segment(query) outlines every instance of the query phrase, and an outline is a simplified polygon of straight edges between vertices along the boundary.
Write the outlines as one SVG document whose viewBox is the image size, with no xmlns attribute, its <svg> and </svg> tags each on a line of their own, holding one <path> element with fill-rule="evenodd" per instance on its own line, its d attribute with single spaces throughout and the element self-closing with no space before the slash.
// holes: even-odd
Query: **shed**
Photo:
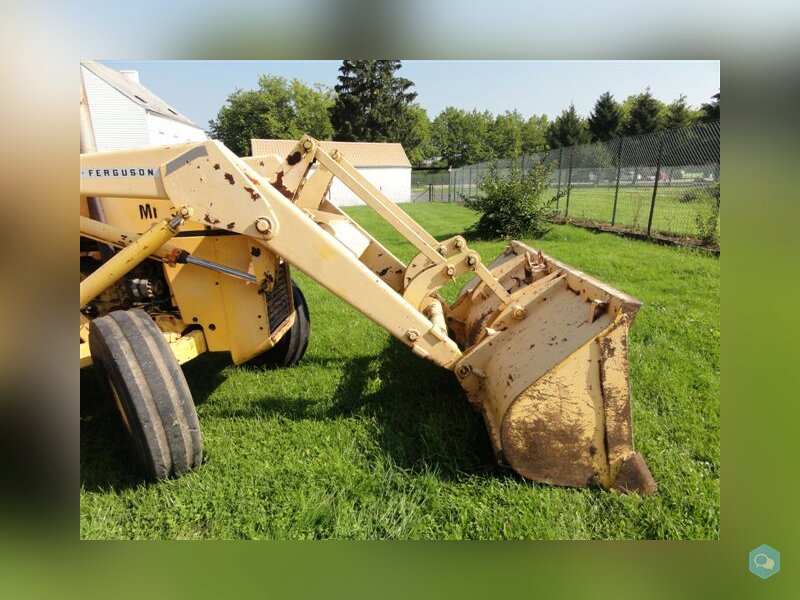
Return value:
<svg viewBox="0 0 800 600">
<path fill-rule="evenodd" d="M 322 141 L 321 148 L 330 154 L 336 149 L 369 181 L 395 203 L 409 202 L 411 195 L 411 176 L 412 166 L 401 144 L 397 143 L 378 143 L 356 142 Z M 252 156 L 276 154 L 282 157 L 287 157 L 298 142 L 293 140 L 251 139 Z M 334 179 L 329 194 L 329 200 L 338 206 L 360 205 L 364 203 L 338 179 Z"/>
<path fill-rule="evenodd" d="M 206 132 L 172 107 L 140 83 L 137 71 L 117 71 L 97 61 L 82 61 L 80 67 L 96 144 L 97 151 L 108 151 L 184 142 L 207 140 Z"/>
</svg>

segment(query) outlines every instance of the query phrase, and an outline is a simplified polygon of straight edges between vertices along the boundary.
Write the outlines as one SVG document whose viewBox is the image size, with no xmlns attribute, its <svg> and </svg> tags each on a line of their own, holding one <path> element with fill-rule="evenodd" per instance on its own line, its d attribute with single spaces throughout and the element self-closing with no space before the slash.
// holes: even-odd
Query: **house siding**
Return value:
<svg viewBox="0 0 800 600">
<path fill-rule="evenodd" d="M 392 201 L 396 203 L 410 202 L 411 193 L 411 169 L 402 167 L 359 167 L 358 171 Z M 330 191 L 330 199 L 336 206 L 352 206 L 365 204 L 357 196 L 338 179 L 334 179 Z"/>
<path fill-rule="evenodd" d="M 173 143 L 177 143 L 197 141 L 203 141 L 207 139 L 205 132 L 201 129 L 176 120 L 170 119 L 148 111 L 147 117 L 150 145 L 165 145 Z"/>
<path fill-rule="evenodd" d="M 149 145 L 147 111 L 131 101 L 123 94 L 109 85 L 86 68 L 81 67 L 97 151 L 109 151 L 143 147 Z"/>
</svg>

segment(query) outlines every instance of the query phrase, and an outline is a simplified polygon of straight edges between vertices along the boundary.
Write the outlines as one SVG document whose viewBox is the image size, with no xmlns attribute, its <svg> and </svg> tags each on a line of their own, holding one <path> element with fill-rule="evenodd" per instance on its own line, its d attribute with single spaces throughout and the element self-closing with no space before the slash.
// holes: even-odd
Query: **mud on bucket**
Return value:
<svg viewBox="0 0 800 600">
<path fill-rule="evenodd" d="M 453 332 L 465 353 L 454 369 L 470 400 L 483 414 L 497 458 L 532 481 L 568 486 L 599 486 L 644 494 L 654 493 L 657 487 L 644 460 L 633 448 L 627 352 L 627 332 L 642 303 L 602 283 L 519 242 L 512 242 L 504 254 L 488 267 L 510 294 L 514 305 L 504 306 L 478 278 L 467 284 L 451 309 L 449 321 Z"/>
</svg>

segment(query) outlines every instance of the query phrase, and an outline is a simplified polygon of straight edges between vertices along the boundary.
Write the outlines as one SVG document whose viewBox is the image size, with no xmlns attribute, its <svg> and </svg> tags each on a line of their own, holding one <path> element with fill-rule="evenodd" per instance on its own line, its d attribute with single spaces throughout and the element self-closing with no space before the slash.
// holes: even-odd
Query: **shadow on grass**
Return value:
<svg viewBox="0 0 800 600">
<path fill-rule="evenodd" d="M 119 490 L 147 484 L 140 471 L 114 404 L 92 367 L 81 370 L 80 419 L 80 479 L 82 488 L 88 491 Z M 221 372 L 231 361 L 225 354 L 206 354 L 185 365 L 184 370 L 196 404 L 201 404 L 223 380 Z"/>
<path fill-rule="evenodd" d="M 471 228 L 464 231 L 460 231 L 442 234 L 437 234 L 436 238 L 441 241 L 449 239 L 456 236 L 462 236 L 468 243 L 475 242 L 497 242 L 498 238 L 488 238 L 479 234 L 475 229 Z"/>
<path fill-rule="evenodd" d="M 382 450 L 398 467 L 412 471 L 434 470 L 443 477 L 453 479 L 469 474 L 501 472 L 496 464 L 482 417 L 470 407 L 463 392 L 452 373 L 413 355 L 406 346 L 392 338 L 381 354 L 350 359 L 331 359 L 345 372 L 331 398 L 290 398 L 265 396 L 250 403 L 247 408 L 222 413 L 224 417 L 246 418 L 280 416 L 294 420 L 322 420 L 356 416 L 373 419 L 377 426 L 376 440 Z"/>
<path fill-rule="evenodd" d="M 344 367 L 345 373 L 332 397 L 308 398 L 303 399 L 268 396 L 255 399 L 244 409 L 220 412 L 222 418 L 246 418 L 278 416 L 298 421 L 335 419 L 354 416 L 372 419 L 377 425 L 376 442 L 389 459 L 400 468 L 412 471 L 433 470 L 446 479 L 462 479 L 465 475 L 501 473 L 495 462 L 482 417 L 470 408 L 464 394 L 452 373 L 413 355 L 404 344 L 392 339 L 381 354 L 350 359 L 336 358 L 313 360 L 319 364 L 334 364 Z M 88 490 L 122 489 L 145 484 L 135 468 L 135 462 L 112 401 L 107 398 L 90 369 L 81 373 L 81 485 Z M 223 380 L 222 370 L 231 364 L 227 355 L 204 355 L 183 366 L 196 404 L 201 406 Z"/>
<path fill-rule="evenodd" d="M 93 367 L 81 370 L 80 377 L 80 480 L 82 488 L 88 491 L 96 491 L 108 489 L 124 489 L 141 484 L 143 480 L 136 467 L 134 456 L 127 443 L 126 435 L 113 402 L 101 385 Z"/>
</svg>

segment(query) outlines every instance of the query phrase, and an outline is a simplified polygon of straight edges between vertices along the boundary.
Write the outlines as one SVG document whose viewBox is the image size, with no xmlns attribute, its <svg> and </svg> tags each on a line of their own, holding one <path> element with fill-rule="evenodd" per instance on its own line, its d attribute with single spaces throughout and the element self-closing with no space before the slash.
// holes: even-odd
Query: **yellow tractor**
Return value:
<svg viewBox="0 0 800 600">
<path fill-rule="evenodd" d="M 82 97 L 81 212 L 80 368 L 93 364 L 107 386 L 147 476 L 154 479 L 176 476 L 202 464 L 202 440 L 196 411 L 180 365 L 207 351 L 229 351 L 234 363 L 288 368 L 303 357 L 310 335 L 309 309 L 290 272 L 298 269 L 376 322 L 418 355 L 454 372 L 472 406 L 483 415 L 497 460 L 532 481 L 568 486 L 597 486 L 647 494 L 657 489 L 643 458 L 633 448 L 626 337 L 640 302 L 522 243 L 512 241 L 502 255 L 487 265 L 461 236 L 437 241 L 335 151 L 328 153 L 312 137 L 304 136 L 287 156 L 237 157 L 217 140 L 122 151 L 95 152 Z M 335 176 L 415 247 L 418 254 L 406 265 L 325 197 Z M 442 286 L 467 273 L 473 276 L 450 306 L 437 294 Z"/>
</svg>

